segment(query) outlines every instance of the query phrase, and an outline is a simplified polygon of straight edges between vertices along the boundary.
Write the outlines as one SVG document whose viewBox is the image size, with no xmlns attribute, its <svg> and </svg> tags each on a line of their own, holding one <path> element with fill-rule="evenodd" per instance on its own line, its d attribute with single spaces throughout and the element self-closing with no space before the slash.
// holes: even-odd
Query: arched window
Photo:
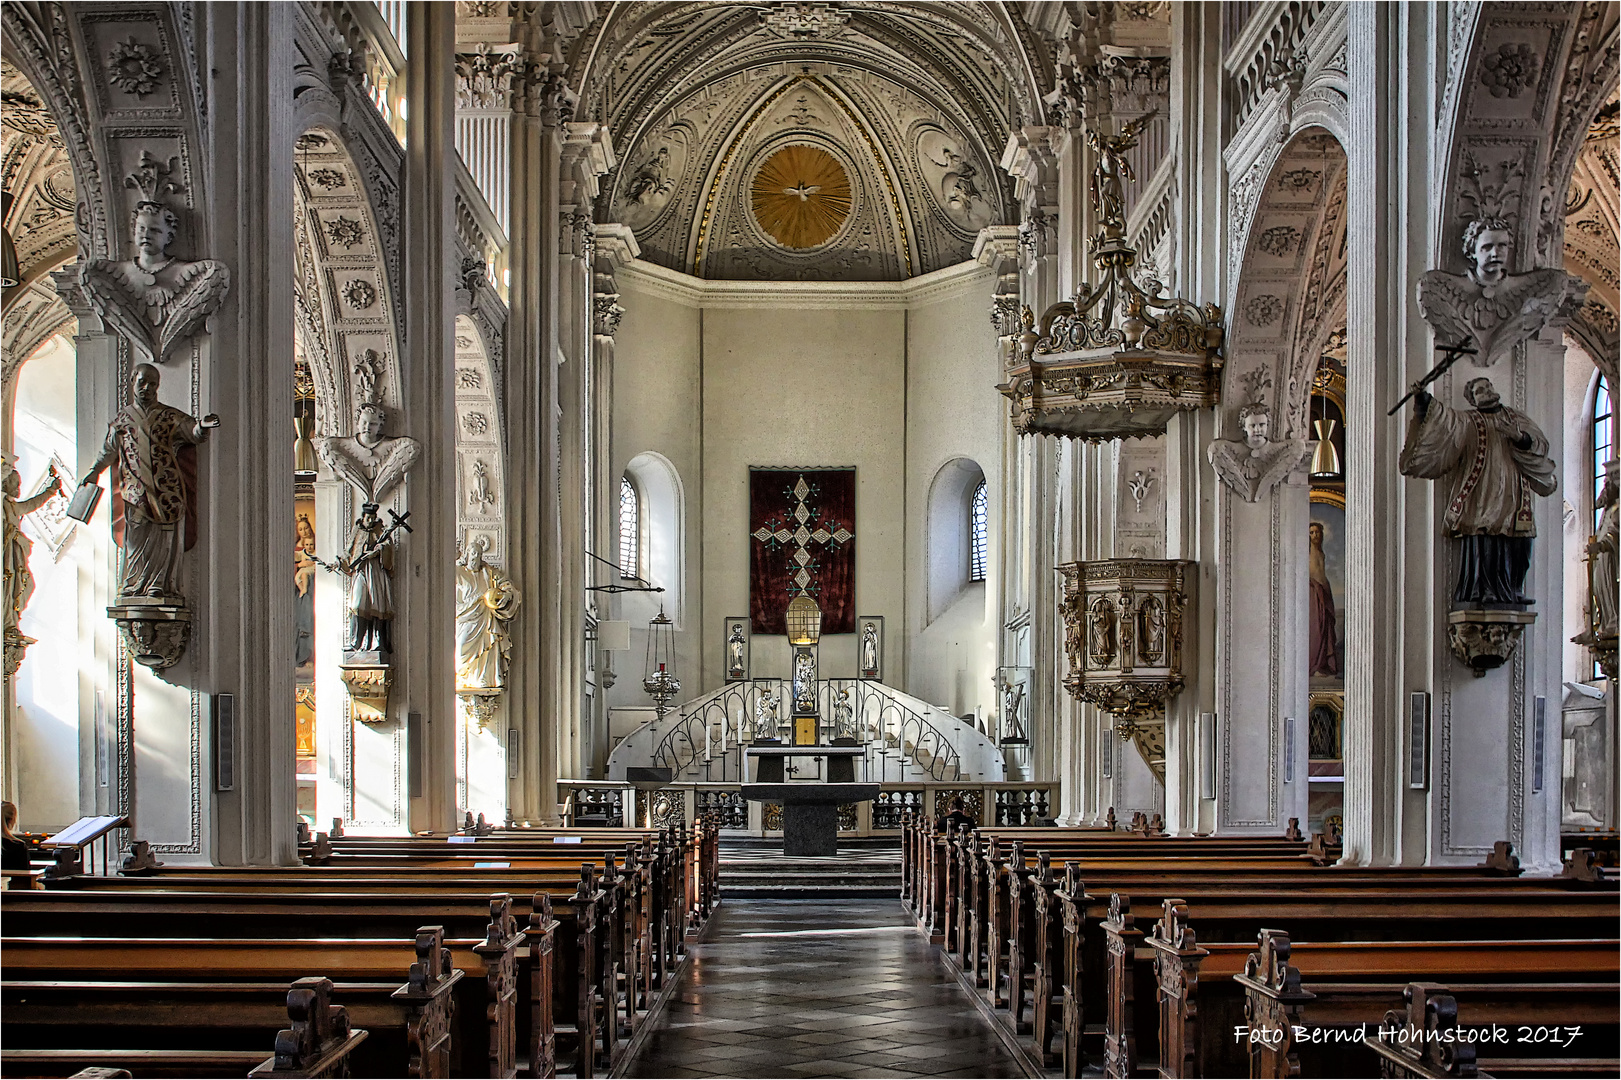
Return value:
<svg viewBox="0 0 1621 1080">
<path fill-rule="evenodd" d="M 975 488 L 971 497 L 969 521 L 970 543 L 969 578 L 972 583 L 986 581 L 988 532 L 988 493 L 986 480 L 981 479 Z"/>
<path fill-rule="evenodd" d="M 1600 374 L 1597 380 L 1594 402 L 1593 438 L 1594 530 L 1598 529 L 1603 512 L 1598 503 L 1605 483 L 1605 463 L 1614 456 L 1613 425 L 1613 402 L 1610 385 L 1604 375 Z"/>
<path fill-rule="evenodd" d="M 623 578 L 634 578 L 640 576 L 640 508 L 637 490 L 628 476 L 622 476 L 619 501 L 619 564 Z"/>
</svg>

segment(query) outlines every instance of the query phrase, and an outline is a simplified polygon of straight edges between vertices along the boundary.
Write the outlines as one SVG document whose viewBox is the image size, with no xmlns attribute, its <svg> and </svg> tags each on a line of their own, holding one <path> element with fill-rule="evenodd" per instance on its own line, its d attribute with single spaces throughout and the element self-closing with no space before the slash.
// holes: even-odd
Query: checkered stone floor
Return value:
<svg viewBox="0 0 1621 1080">
<path fill-rule="evenodd" d="M 722 903 L 694 954 L 685 982 L 677 987 L 638 1056 L 622 1074 L 629 1077 L 1016 1077 L 1023 1074 L 994 1031 L 893 900 L 733 901 Z"/>
</svg>

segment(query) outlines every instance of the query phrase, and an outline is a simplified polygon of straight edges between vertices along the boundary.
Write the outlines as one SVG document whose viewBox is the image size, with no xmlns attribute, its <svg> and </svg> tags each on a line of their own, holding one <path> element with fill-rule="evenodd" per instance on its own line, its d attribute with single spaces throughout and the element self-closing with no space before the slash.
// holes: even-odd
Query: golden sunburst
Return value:
<svg viewBox="0 0 1621 1080">
<path fill-rule="evenodd" d="M 852 198 L 849 178 L 843 166 L 827 151 L 814 146 L 794 145 L 775 152 L 761 165 L 751 184 L 751 206 L 757 222 L 766 233 L 786 247 L 797 249 L 810 249 L 823 244 L 836 234 L 851 212 Z"/>
</svg>

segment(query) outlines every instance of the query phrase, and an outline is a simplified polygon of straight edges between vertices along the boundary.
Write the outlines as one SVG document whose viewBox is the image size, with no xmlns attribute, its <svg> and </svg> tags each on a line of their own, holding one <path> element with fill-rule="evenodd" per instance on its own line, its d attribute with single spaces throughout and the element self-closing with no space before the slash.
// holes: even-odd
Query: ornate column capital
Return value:
<svg viewBox="0 0 1621 1080">
<path fill-rule="evenodd" d="M 455 62 L 456 72 L 456 106 L 458 110 L 508 110 L 514 107 L 516 89 L 532 63 L 522 55 L 518 44 L 511 43 L 492 46 L 487 42 L 479 42 L 472 51 L 457 53 Z"/>
</svg>

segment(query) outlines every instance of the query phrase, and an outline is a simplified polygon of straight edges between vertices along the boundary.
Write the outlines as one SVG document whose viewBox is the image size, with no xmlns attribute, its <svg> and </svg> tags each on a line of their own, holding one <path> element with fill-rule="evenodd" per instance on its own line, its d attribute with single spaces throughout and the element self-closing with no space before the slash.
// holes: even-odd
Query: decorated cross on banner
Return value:
<svg viewBox="0 0 1621 1080">
<path fill-rule="evenodd" d="M 754 542 L 751 560 L 751 613 L 756 633 L 784 633 L 782 614 L 791 598 L 806 594 L 823 609 L 823 633 L 853 632 L 854 539 L 854 469 L 813 471 L 751 470 L 751 537 Z"/>
</svg>

